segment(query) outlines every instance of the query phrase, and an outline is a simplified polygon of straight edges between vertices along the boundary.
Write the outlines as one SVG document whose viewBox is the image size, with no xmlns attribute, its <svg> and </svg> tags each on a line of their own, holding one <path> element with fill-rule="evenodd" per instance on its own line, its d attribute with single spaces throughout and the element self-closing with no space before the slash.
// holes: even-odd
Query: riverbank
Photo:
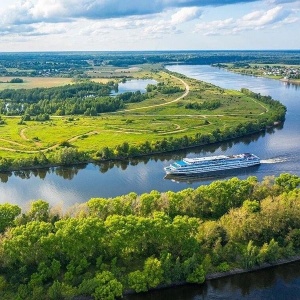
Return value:
<svg viewBox="0 0 300 300">
<path fill-rule="evenodd" d="M 300 80 L 294 79 L 288 79 L 283 78 L 279 79 L 279 80 L 285 83 L 291 84 L 300 85 Z"/>
<path fill-rule="evenodd" d="M 262 265 L 254 267 L 250 269 L 234 269 L 227 272 L 218 272 L 210 273 L 205 276 L 205 281 L 223 278 L 237 275 L 242 274 L 254 272 L 266 269 L 274 268 L 278 266 L 289 264 L 295 262 L 300 261 L 300 255 L 296 255 L 289 258 L 287 258 L 281 259 L 273 263 L 263 263 Z M 174 283 L 167 285 L 168 284 L 161 285 L 148 291 L 149 292 L 157 290 L 166 289 L 182 286 L 187 285 L 193 285 L 195 284 L 184 282 L 176 282 L 178 283 Z M 123 295 L 128 295 L 137 294 L 133 291 L 127 291 Z M 79 300 L 81 298 L 75 298 Z M 91 299 L 93 298 L 88 298 Z"/>
<path fill-rule="evenodd" d="M 258 271 L 261 270 L 271 268 L 278 266 L 295 262 L 300 261 L 300 255 L 297 255 L 292 257 L 278 260 L 277 262 L 271 263 L 263 263 L 262 265 L 254 267 L 250 269 L 234 269 L 227 272 L 218 272 L 209 274 L 206 276 L 206 280 L 212 280 L 236 275 L 241 274 Z"/>
<path fill-rule="evenodd" d="M 260 133 L 265 132 L 269 129 L 279 127 L 277 126 L 283 123 L 279 122 L 274 122 L 273 125 L 257 131 L 253 131 L 246 134 L 241 135 L 237 135 L 233 138 L 220 139 L 216 142 L 212 143 L 201 143 L 197 144 L 170 150 L 160 151 L 153 152 L 149 153 L 125 157 L 107 158 L 100 159 L 94 160 L 96 159 L 92 159 L 81 161 L 75 161 L 70 164 L 52 163 L 41 164 L 26 166 L 17 166 L 13 165 L 6 169 L 1 169 L 1 162 L 0 165 L 0 172 L 4 172 L 29 171 L 44 169 L 63 167 L 73 167 L 86 165 L 90 163 L 94 164 L 98 164 L 110 162 L 116 163 L 121 162 L 119 163 L 126 162 L 130 163 L 130 160 L 148 157 L 150 158 L 157 155 L 172 153 L 175 153 L 179 151 L 190 150 L 201 147 L 215 145 L 213 144 L 228 142 L 233 142 L 238 139 Z M 20 164 L 20 160 L 18 160 L 18 164 Z"/>
<path fill-rule="evenodd" d="M 220 272 L 210 273 L 206 275 L 205 281 L 212 281 L 216 279 L 219 279 L 234 276 L 241 274 L 256 272 L 261 270 L 274 268 L 282 265 L 286 265 L 292 263 L 300 261 L 300 255 L 296 255 L 289 258 L 281 259 L 276 262 L 272 263 L 263 263 L 262 265 L 254 267 L 250 269 L 234 269 L 227 272 Z M 184 282 L 177 282 L 179 283 L 174 283 L 167 285 L 168 284 L 161 285 L 155 288 L 149 289 L 147 293 L 159 290 L 175 288 L 177 287 L 184 286 L 195 285 L 195 284 Z M 124 296 L 137 294 L 136 292 L 132 291 L 125 291 Z M 93 298 L 76 298 L 76 300 L 88 300 Z"/>
<path fill-rule="evenodd" d="M 282 82 L 291 84 L 300 85 L 300 79 L 293 79 L 287 78 L 283 76 L 274 75 L 266 74 L 262 73 L 264 72 L 258 73 L 257 70 L 253 69 L 245 68 L 247 69 L 237 68 L 233 68 L 226 66 L 218 65 L 214 66 L 214 65 L 211 67 L 216 67 L 225 69 L 227 71 L 237 74 L 249 76 L 259 77 L 271 79 L 278 80 Z"/>
</svg>

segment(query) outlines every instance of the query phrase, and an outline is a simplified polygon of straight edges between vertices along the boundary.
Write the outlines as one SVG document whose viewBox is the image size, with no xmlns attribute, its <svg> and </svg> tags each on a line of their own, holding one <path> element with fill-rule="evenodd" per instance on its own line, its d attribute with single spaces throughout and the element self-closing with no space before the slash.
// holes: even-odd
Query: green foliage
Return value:
<svg viewBox="0 0 300 300">
<path fill-rule="evenodd" d="M 154 288 L 160 284 L 162 282 L 163 278 L 163 271 L 161 266 L 161 262 L 158 259 L 151 257 L 145 261 L 144 269 L 143 273 L 144 273 L 146 278 L 148 287 L 150 288 Z"/>
<path fill-rule="evenodd" d="M 185 108 L 188 109 L 205 110 L 214 110 L 220 107 L 221 106 L 221 102 L 218 100 L 214 100 L 210 101 L 206 101 L 202 103 L 194 102 L 190 102 L 185 105 Z"/>
<path fill-rule="evenodd" d="M 275 180 L 275 184 L 279 186 L 280 188 L 280 192 L 288 192 L 293 190 L 299 186 L 300 182 L 300 177 L 296 175 L 294 175 L 287 173 L 282 173 L 284 174 L 280 174 Z"/>
<path fill-rule="evenodd" d="M 220 272 L 228 272 L 230 269 L 230 267 L 228 263 L 227 262 L 223 262 L 217 266 L 217 271 Z"/>
<path fill-rule="evenodd" d="M 265 262 L 272 263 L 279 259 L 281 256 L 280 252 L 280 248 L 277 242 L 273 239 L 270 239 L 272 240 L 268 243 L 265 243 L 262 247 L 259 252 L 258 257 L 260 263 Z"/>
<path fill-rule="evenodd" d="M 69 147 L 66 147 L 59 149 L 55 154 L 54 158 L 55 162 L 61 165 L 69 165 L 80 162 L 81 161 L 84 159 L 84 155 L 77 150 L 76 148 Z"/>
<path fill-rule="evenodd" d="M 205 280 L 205 272 L 202 265 L 198 265 L 193 272 L 189 274 L 187 278 L 187 282 L 200 284 L 204 282 Z"/>
<path fill-rule="evenodd" d="M 76 289 L 64 283 L 62 283 L 58 281 L 54 281 L 54 282 L 50 287 L 48 290 L 47 296 L 52 300 L 57 300 L 64 299 L 69 300 L 67 299 L 72 299 L 73 297 L 76 293 Z"/>
<path fill-rule="evenodd" d="M 113 300 L 117 297 L 118 297 L 122 296 L 123 287 L 122 285 L 119 281 L 114 278 L 113 274 L 107 271 L 102 272 L 96 275 L 97 286 L 94 293 L 92 294 L 96 300 Z"/>
<path fill-rule="evenodd" d="M 45 201 L 41 200 L 37 200 L 32 202 L 31 201 L 31 206 L 29 211 L 27 214 L 28 219 L 34 221 L 45 221 L 45 222 L 49 220 L 49 203 Z"/>
<path fill-rule="evenodd" d="M 161 285 L 182 282 L 202 283 L 209 272 L 225 272 L 237 267 L 250 269 L 263 263 L 274 263 L 280 258 L 298 254 L 300 249 L 299 217 L 300 213 L 300 194 L 297 183 L 285 184 L 298 178 L 284 176 L 278 181 L 274 178 L 266 178 L 263 182 L 259 182 L 253 177 L 244 180 L 234 179 L 176 193 L 172 192 L 162 193 L 155 191 L 139 196 L 133 193 L 111 199 L 97 198 L 91 199 L 82 210 L 74 213 L 74 217 L 66 215 L 53 219 L 50 213 L 49 203 L 40 200 L 33 202 L 28 212 L 17 218 L 21 209 L 16 209 L 3 224 L 3 234 L 0 246 L 1 260 L 0 285 L 0 297 L 4 299 L 15 293 L 21 299 L 70 299 L 76 295 L 92 296 L 96 299 L 114 299 L 122 295 L 123 290 L 132 289 L 139 293 Z M 215 220 L 199 219 L 194 216 L 204 215 L 208 213 L 211 219 L 213 215 Z M 226 209 L 223 216 L 219 218 L 222 201 Z M 1 205 L 2 212 L 10 211 L 11 206 Z M 266 197 L 258 202 L 255 197 L 262 194 Z M 263 188 L 263 192 L 257 192 Z"/>
<path fill-rule="evenodd" d="M 128 274 L 128 282 L 129 288 L 133 289 L 136 292 L 144 292 L 148 290 L 147 284 L 147 280 L 146 276 L 143 271 L 137 270 Z"/>
<path fill-rule="evenodd" d="M 259 212 L 260 210 L 260 204 L 259 202 L 255 200 L 251 201 L 252 200 L 247 200 L 243 202 L 243 207 L 248 211 L 252 213 Z"/>
<path fill-rule="evenodd" d="M 255 266 L 258 262 L 259 258 L 259 251 L 258 247 L 254 245 L 252 240 L 250 240 L 248 244 L 243 253 L 242 266 L 246 269 L 250 269 Z"/>
<path fill-rule="evenodd" d="M 0 233 L 3 233 L 7 227 L 12 226 L 16 217 L 21 213 L 21 209 L 19 206 L 10 204 L 8 203 L 4 203 L 6 204 L 0 204 Z"/>
<path fill-rule="evenodd" d="M 19 78 L 12 78 L 10 81 L 10 83 L 22 83 L 25 81 L 23 79 Z"/>
</svg>

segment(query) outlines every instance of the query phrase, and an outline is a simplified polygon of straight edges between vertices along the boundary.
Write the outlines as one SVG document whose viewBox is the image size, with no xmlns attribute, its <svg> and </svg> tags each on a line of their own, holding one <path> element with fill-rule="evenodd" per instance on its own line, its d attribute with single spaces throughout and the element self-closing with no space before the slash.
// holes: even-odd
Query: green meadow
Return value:
<svg viewBox="0 0 300 300">
<path fill-rule="evenodd" d="M 156 90 L 148 92 L 149 97 L 145 101 L 127 104 L 125 109 L 112 113 L 106 113 L 96 116 L 51 116 L 49 121 L 42 122 L 32 121 L 20 122 L 21 116 L 14 117 L 2 116 L 5 124 L 0 125 L 0 156 L 13 159 L 30 157 L 40 152 L 48 153 L 54 152 L 66 143 L 80 151 L 88 153 L 91 157 L 95 157 L 95 153 L 105 147 L 113 149 L 117 146 L 126 143 L 137 146 L 147 141 L 151 143 L 172 137 L 179 138 L 186 136 L 192 137 L 198 134 L 209 134 L 217 130 L 235 128 L 240 124 L 254 122 L 263 116 L 267 117 L 270 112 L 270 107 L 249 96 L 237 91 L 225 90 L 207 83 L 188 78 L 180 74 L 172 74 L 162 71 L 153 72 L 146 70 L 135 69 L 135 78 L 152 78 L 166 86 L 179 87 L 181 92 L 164 94 Z M 201 104 L 213 101 L 217 101 L 219 106 L 214 109 L 197 109 L 187 108 L 187 104 Z M 35 78 L 42 85 L 44 78 Z M 60 83 L 68 83 L 67 80 Z"/>
</svg>

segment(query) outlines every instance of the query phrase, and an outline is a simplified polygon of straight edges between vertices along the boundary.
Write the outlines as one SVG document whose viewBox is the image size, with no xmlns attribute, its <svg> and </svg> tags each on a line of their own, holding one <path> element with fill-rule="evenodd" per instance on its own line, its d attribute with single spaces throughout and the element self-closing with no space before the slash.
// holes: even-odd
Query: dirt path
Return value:
<svg viewBox="0 0 300 300">
<path fill-rule="evenodd" d="M 26 147 L 26 146 L 20 143 L 5 139 L 1 138 L 0 137 L 0 141 L 3 141 L 11 144 L 20 146 L 25 147 Z"/>
<path fill-rule="evenodd" d="M 23 140 L 29 141 L 30 139 L 27 138 L 25 134 L 25 130 L 27 130 L 27 126 L 26 128 L 24 128 L 20 131 L 20 135 Z"/>
</svg>

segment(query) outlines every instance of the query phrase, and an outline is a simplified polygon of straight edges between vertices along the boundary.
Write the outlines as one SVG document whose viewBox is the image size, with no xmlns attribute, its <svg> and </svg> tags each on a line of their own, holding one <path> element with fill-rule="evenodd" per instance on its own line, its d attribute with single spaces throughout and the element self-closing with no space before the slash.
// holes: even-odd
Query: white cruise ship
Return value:
<svg viewBox="0 0 300 300">
<path fill-rule="evenodd" d="M 241 168 L 248 167 L 260 164 L 260 158 L 254 154 L 246 153 L 242 153 L 244 154 L 230 155 L 226 156 L 226 155 L 213 156 L 197 158 L 185 158 L 179 161 L 177 161 L 164 168 L 164 169 L 167 174 L 178 175 L 187 175 L 214 172 Z"/>
</svg>

